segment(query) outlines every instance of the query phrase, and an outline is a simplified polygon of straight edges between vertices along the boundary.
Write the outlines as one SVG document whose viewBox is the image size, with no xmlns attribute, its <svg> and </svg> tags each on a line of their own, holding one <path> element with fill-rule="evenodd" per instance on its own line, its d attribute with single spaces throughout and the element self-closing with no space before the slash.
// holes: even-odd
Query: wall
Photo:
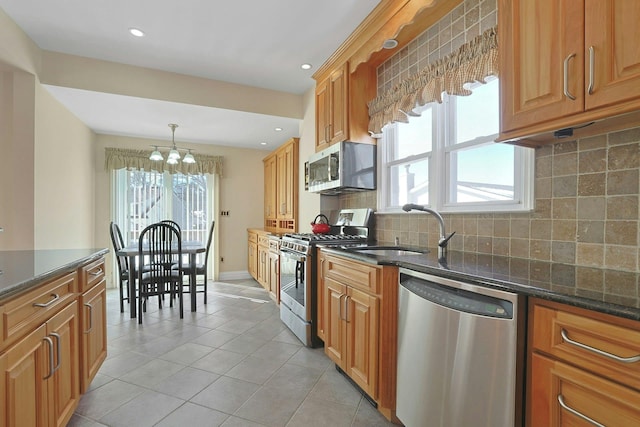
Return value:
<svg viewBox="0 0 640 427">
<path fill-rule="evenodd" d="M 536 150 L 535 209 L 532 213 L 502 214 L 444 214 L 448 231 L 457 231 L 450 243 L 452 249 L 595 267 L 604 267 L 621 271 L 640 272 L 638 245 L 639 237 L 639 173 L 640 127 L 575 141 L 567 141 Z M 454 10 L 451 14 L 416 38 L 409 46 L 380 66 L 378 88 L 382 90 L 397 82 L 412 70 L 417 71 L 433 53 L 430 49 L 440 49 L 448 44 L 443 39 L 455 40 L 472 29 L 476 22 L 493 22 L 495 0 L 466 1 L 461 6 L 465 10 Z M 392 242 L 397 235 L 402 242 L 433 247 L 437 241 L 438 233 L 436 221 L 425 214 L 390 214 L 378 216 L 377 236 L 380 241 Z M 376 192 L 340 196 L 340 207 L 376 207 Z M 637 283 L 633 282 L 616 290 L 621 296 L 628 294 L 638 295 Z M 474 11 L 477 6 L 479 14 Z"/>
<path fill-rule="evenodd" d="M 35 249 L 90 248 L 94 246 L 95 197 L 94 184 L 94 166 L 95 134 L 61 104 L 41 85 L 37 83 L 35 97 L 36 101 L 35 116 L 35 177 L 34 181 Z"/>
<path fill-rule="evenodd" d="M 34 129 L 35 90 L 36 82 L 33 75 L 20 71 L 7 68 L 5 72 L 0 69 L 0 137 L 3 161 L 0 171 L 0 225 L 4 230 L 0 235 L 0 250 L 26 250 L 34 248 L 34 148 L 35 144 Z"/>
<path fill-rule="evenodd" d="M 219 264 L 220 279 L 228 279 L 248 277 L 247 266 L 247 228 L 261 228 L 263 221 L 263 188 L 264 176 L 262 159 L 267 156 L 268 151 L 235 148 L 231 147 L 184 143 L 180 142 L 178 146 L 193 149 L 196 154 L 223 156 L 223 175 L 219 181 L 219 206 L 215 207 L 217 213 L 228 210 L 231 215 L 217 218 L 214 235 L 218 241 L 219 253 L 211 255 L 210 262 L 214 262 L 223 257 L 225 261 Z M 110 203 L 111 191 L 111 174 L 104 170 L 105 147 L 140 149 L 151 150 L 151 145 L 165 145 L 167 141 L 159 141 L 147 139 L 108 135 L 97 135 L 95 158 L 95 191 L 97 195 L 96 204 L 96 246 L 112 248 L 108 230 L 111 219 Z"/>
<path fill-rule="evenodd" d="M 320 202 L 320 195 L 305 191 L 305 163 L 310 155 L 315 153 L 315 87 L 306 92 L 303 99 L 304 111 L 304 116 L 300 128 L 299 159 L 299 221 L 298 232 L 307 233 L 311 232 L 311 223 L 315 217 L 321 211 Z"/>
</svg>

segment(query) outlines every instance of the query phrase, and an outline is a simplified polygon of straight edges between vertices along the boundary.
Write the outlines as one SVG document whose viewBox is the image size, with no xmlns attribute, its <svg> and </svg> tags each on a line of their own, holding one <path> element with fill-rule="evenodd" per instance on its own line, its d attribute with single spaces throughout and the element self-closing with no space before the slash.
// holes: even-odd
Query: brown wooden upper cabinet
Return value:
<svg viewBox="0 0 640 427">
<path fill-rule="evenodd" d="M 632 40 L 640 40 L 640 2 L 633 0 L 596 0 L 574 1 L 540 0 L 499 0 L 499 25 L 501 114 L 501 131 L 499 140 L 517 140 L 523 138 L 522 145 L 536 145 L 555 141 L 554 131 L 565 128 L 575 128 L 575 136 L 584 136 L 626 127 L 640 121 L 640 50 Z"/>
<path fill-rule="evenodd" d="M 333 143 L 342 141 L 348 138 L 347 128 L 348 112 L 348 68 L 346 63 L 333 72 L 325 79 L 317 84 L 316 89 L 316 151 L 320 151 L 328 147 Z"/>
<path fill-rule="evenodd" d="M 298 175 L 299 138 L 292 138 L 262 160 L 264 164 L 264 207 L 265 229 L 272 232 L 297 232 Z"/>
</svg>

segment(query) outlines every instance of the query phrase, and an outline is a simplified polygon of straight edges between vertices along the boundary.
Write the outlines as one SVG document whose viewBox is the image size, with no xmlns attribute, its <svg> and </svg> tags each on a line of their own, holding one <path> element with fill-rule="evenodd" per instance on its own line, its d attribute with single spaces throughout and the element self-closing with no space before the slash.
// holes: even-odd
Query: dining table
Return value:
<svg viewBox="0 0 640 427">
<path fill-rule="evenodd" d="M 130 318 L 136 318 L 137 314 L 137 310 L 135 301 L 136 289 L 136 277 L 137 271 L 131 267 L 137 265 L 136 260 L 140 254 L 138 241 L 133 241 L 115 253 L 119 256 L 125 256 L 129 258 L 129 273 L 128 284 L 130 299 Z M 206 250 L 204 243 L 199 241 L 181 241 L 181 250 L 183 255 L 188 255 L 190 267 L 189 285 L 191 298 L 191 311 L 195 313 L 196 309 L 196 257 L 198 253 L 204 253 Z M 149 254 L 149 248 L 143 246 L 142 256 Z M 177 244 L 172 246 L 172 251 L 178 252 Z"/>
</svg>

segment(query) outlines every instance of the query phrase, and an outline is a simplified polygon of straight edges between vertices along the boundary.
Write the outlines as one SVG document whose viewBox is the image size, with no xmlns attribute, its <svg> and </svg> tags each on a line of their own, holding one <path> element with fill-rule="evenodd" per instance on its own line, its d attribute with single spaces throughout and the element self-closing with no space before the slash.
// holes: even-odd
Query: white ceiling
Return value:
<svg viewBox="0 0 640 427">
<path fill-rule="evenodd" d="M 88 57 L 302 95 L 315 84 L 312 75 L 381 0 L 265 0 L 239 1 L 190 0 L 104 0 L 98 1 L 76 0 L 0 0 L 0 7 L 44 50 Z M 176 140 L 270 150 L 292 136 L 298 136 L 299 120 L 258 114 L 115 95 L 61 87 L 47 86 L 49 91 L 95 132 L 167 140 L 172 139 L 167 123 L 177 123 Z M 132 27 L 141 28 L 147 34 L 142 38 L 134 38 L 127 30 Z M 310 63 L 314 68 L 305 71 L 300 68 L 301 63 Z M 280 127 L 284 130 L 275 134 L 274 127 Z M 259 142 L 268 142 L 268 146 L 260 146 Z"/>
</svg>

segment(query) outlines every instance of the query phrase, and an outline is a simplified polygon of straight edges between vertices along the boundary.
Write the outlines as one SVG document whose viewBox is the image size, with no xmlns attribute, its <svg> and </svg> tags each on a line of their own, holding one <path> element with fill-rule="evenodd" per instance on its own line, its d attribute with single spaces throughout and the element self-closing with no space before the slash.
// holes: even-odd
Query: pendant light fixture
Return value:
<svg viewBox="0 0 640 427">
<path fill-rule="evenodd" d="M 167 163 L 173 165 L 177 164 L 181 157 L 179 150 L 183 150 L 188 151 L 182 160 L 185 163 L 192 164 L 196 162 L 191 149 L 182 149 L 177 147 L 175 143 L 175 130 L 178 126 L 177 124 L 172 123 L 168 124 L 172 131 L 172 143 L 171 147 L 153 146 L 155 149 L 150 155 L 149 159 L 153 161 L 161 161 L 165 159 L 159 150 L 159 148 L 166 148 L 170 149 L 167 158 Z"/>
</svg>

